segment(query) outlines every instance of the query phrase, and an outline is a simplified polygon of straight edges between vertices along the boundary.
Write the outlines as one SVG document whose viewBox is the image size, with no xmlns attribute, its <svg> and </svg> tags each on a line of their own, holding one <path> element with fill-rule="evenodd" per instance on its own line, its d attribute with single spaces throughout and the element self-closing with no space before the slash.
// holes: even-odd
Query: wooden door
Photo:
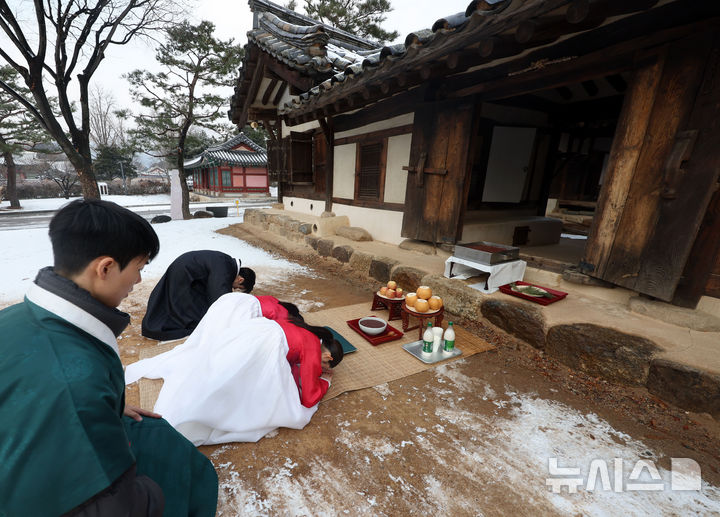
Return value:
<svg viewBox="0 0 720 517">
<path fill-rule="evenodd" d="M 406 238 L 438 243 L 455 243 L 460 233 L 460 218 L 466 198 L 463 194 L 469 177 L 469 143 L 471 138 L 474 108 L 471 101 L 452 101 L 423 106 L 415 112 L 409 166 L 405 168 L 408 172 L 404 215 L 401 235 Z"/>
<path fill-rule="evenodd" d="M 718 125 L 720 114 L 720 82 L 718 78 L 718 42 L 712 31 L 670 44 L 656 54 L 657 59 L 637 69 L 632 85 L 627 93 L 610 156 L 606 177 L 581 267 L 588 274 L 666 301 L 672 300 L 718 179 L 720 168 L 720 131 Z"/>
</svg>

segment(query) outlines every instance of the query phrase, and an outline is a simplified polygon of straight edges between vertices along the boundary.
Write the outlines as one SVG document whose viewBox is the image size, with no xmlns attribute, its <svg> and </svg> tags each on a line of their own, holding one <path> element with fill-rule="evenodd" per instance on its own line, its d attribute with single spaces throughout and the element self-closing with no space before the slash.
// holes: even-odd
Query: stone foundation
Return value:
<svg viewBox="0 0 720 517">
<path fill-rule="evenodd" d="M 469 288 L 461 281 L 448 279 L 399 262 L 393 259 L 354 249 L 351 245 L 336 246 L 332 240 L 313 234 L 313 224 L 293 219 L 287 215 L 268 214 L 259 209 L 246 209 L 244 223 L 284 236 L 290 241 L 305 244 L 321 256 L 332 257 L 354 270 L 382 284 L 391 279 L 395 280 L 409 292 L 421 285 L 429 285 L 443 299 L 446 310 L 463 318 L 476 321 L 482 318 L 520 340 L 540 350 L 571 368 L 621 384 L 645 387 L 659 398 L 688 410 L 708 413 L 720 419 L 720 376 L 659 358 L 662 349 L 650 340 L 607 327 L 585 323 L 555 325 L 548 328 L 542 307 L 529 303 L 485 296 L 477 290 Z M 431 249 L 427 246 L 416 251 L 427 254 Z M 407 242 L 404 247 L 408 248 L 416 244 Z"/>
</svg>

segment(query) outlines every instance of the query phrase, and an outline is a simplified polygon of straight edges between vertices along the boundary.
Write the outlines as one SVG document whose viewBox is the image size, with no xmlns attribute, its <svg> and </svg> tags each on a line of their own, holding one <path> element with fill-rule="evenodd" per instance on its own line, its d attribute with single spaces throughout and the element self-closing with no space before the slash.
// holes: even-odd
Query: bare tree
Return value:
<svg viewBox="0 0 720 517">
<path fill-rule="evenodd" d="M 42 179 L 49 179 L 55 182 L 60 187 L 61 193 L 65 199 L 70 199 L 72 187 L 77 183 L 79 178 L 76 173 L 69 172 L 54 168 L 51 168 L 39 177 Z"/>
<path fill-rule="evenodd" d="M 27 96 L 2 80 L 0 87 L 22 104 L 56 141 L 74 167 L 81 182 L 83 196 L 87 198 L 100 198 L 92 167 L 90 130 L 89 87 L 93 76 L 112 45 L 124 45 L 137 36 L 150 36 L 155 32 L 167 28 L 182 11 L 174 0 L 35 0 L 31 9 L 27 3 L 17 3 L 14 10 L 6 0 L 0 0 L 0 51 L 0 57 L 17 71 L 32 94 Z M 73 108 L 71 84 L 78 84 L 79 112 Z M 49 98 L 57 96 L 61 116 L 54 115 Z"/>
</svg>

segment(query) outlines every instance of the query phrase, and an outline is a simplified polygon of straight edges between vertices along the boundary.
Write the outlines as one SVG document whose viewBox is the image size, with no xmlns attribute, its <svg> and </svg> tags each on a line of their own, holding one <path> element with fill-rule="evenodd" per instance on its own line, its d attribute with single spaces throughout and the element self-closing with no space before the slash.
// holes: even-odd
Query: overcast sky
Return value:
<svg viewBox="0 0 720 517">
<path fill-rule="evenodd" d="M 139 68 L 152 70 L 154 66 L 154 52 L 150 46 L 138 40 L 132 44 L 122 47 L 115 47 L 106 53 L 106 57 L 95 75 L 95 81 L 105 89 L 112 92 L 119 105 L 133 108 L 128 89 L 128 83 L 122 78 L 123 74 Z M 407 34 L 413 31 L 430 27 L 439 18 L 465 10 L 470 0 L 449 0 L 438 2 L 434 0 L 391 0 L 393 9 L 383 26 L 386 30 L 396 30 L 401 34 L 396 42 L 402 42 Z M 192 21 L 209 20 L 216 25 L 216 37 L 223 39 L 235 38 L 235 42 L 243 45 L 247 43 L 246 33 L 252 28 L 252 14 L 246 0 L 196 0 Z M 283 4 L 288 2 L 280 0 L 275 2 Z"/>
</svg>

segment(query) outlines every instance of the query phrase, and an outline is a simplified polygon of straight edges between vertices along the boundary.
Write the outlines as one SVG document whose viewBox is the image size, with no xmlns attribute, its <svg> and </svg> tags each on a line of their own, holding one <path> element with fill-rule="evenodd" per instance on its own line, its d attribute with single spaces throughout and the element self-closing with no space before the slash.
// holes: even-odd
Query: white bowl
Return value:
<svg viewBox="0 0 720 517">
<path fill-rule="evenodd" d="M 378 335 L 385 331 L 387 327 L 387 322 L 381 318 L 375 317 L 367 317 L 361 318 L 358 322 L 360 329 L 365 333 L 369 335 Z M 373 326 L 369 326 L 366 322 L 371 322 L 371 325 L 376 322 Z"/>
</svg>

